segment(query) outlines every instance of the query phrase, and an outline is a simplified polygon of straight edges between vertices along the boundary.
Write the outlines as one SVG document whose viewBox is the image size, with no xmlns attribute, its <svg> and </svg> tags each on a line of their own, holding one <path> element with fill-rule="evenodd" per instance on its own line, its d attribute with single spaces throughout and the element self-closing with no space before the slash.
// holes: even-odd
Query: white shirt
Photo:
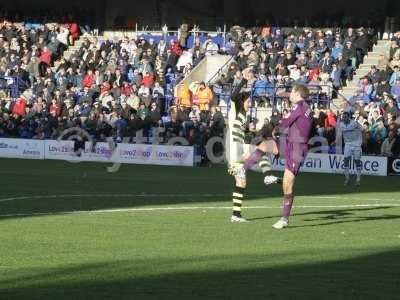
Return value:
<svg viewBox="0 0 400 300">
<path fill-rule="evenodd" d="M 351 121 L 347 124 L 346 125 L 343 121 L 339 122 L 339 129 L 342 133 L 343 138 L 346 145 L 357 147 L 361 147 L 362 143 L 362 128 L 360 124 L 356 121 L 354 120 L 349 120 Z"/>
</svg>

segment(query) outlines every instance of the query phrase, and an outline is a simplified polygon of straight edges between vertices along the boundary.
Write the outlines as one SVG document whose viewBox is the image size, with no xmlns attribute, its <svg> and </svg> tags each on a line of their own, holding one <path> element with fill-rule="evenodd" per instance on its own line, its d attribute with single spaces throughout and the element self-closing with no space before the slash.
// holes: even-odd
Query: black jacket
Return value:
<svg viewBox="0 0 400 300">
<path fill-rule="evenodd" d="M 367 36 L 365 35 L 364 35 L 357 37 L 357 38 L 354 43 L 355 43 L 355 48 L 361 50 L 365 55 L 368 51 L 370 42 L 369 41 Z"/>
</svg>

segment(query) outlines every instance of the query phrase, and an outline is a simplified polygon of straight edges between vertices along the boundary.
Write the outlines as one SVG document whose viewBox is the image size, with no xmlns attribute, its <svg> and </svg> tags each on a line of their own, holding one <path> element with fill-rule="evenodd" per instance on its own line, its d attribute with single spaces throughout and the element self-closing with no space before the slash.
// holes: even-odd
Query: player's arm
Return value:
<svg viewBox="0 0 400 300">
<path fill-rule="evenodd" d="M 362 130 L 362 128 L 360 124 L 358 122 L 354 121 L 352 122 L 351 122 L 346 126 L 340 129 L 344 132 L 345 130 L 346 132 L 349 131 Z"/>
<path fill-rule="evenodd" d="M 289 128 L 297 119 L 302 113 L 302 111 L 300 107 L 298 107 L 292 111 L 289 115 L 288 117 L 282 119 L 279 124 L 281 128 Z"/>
</svg>

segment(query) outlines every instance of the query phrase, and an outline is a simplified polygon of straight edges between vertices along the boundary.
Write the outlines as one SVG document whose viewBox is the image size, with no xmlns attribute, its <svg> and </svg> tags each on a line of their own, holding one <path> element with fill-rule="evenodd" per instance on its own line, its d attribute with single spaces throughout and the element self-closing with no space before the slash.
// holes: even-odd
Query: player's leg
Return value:
<svg viewBox="0 0 400 300">
<path fill-rule="evenodd" d="M 281 229 L 287 227 L 294 199 L 294 193 L 293 189 L 296 177 L 307 155 L 308 149 L 308 144 L 297 144 L 287 143 L 286 148 L 286 161 L 282 187 L 284 196 L 283 199 L 283 208 L 282 217 L 279 221 L 272 226 L 276 229 Z"/>
<path fill-rule="evenodd" d="M 228 151 L 227 156 L 229 163 L 228 173 L 234 176 L 235 178 L 232 196 L 233 207 L 231 219 L 232 222 L 243 222 L 247 221 L 241 215 L 243 201 L 245 188 L 246 188 L 246 176 L 245 172 L 243 168 L 243 163 L 239 161 L 243 158 L 243 143 L 238 141 L 234 141 L 230 135 L 229 137 L 229 143 L 227 146 Z"/>
<path fill-rule="evenodd" d="M 361 180 L 362 164 L 361 157 L 362 151 L 361 148 L 357 148 L 353 150 L 353 156 L 355 161 L 356 169 L 356 186 L 360 186 L 361 182 Z"/>
<path fill-rule="evenodd" d="M 244 167 L 245 171 L 249 170 L 255 165 L 261 161 L 264 156 L 268 153 L 276 155 L 280 152 L 279 151 L 276 141 L 272 140 L 267 140 L 260 143 L 254 151 L 245 158 L 245 160 Z"/>
<path fill-rule="evenodd" d="M 255 165 L 260 162 L 261 159 L 268 153 L 276 155 L 279 153 L 278 147 L 276 141 L 272 140 L 268 140 L 264 141 L 258 145 L 256 149 L 245 159 L 245 162 L 244 167 L 246 171 L 250 169 Z"/>
<path fill-rule="evenodd" d="M 261 161 L 263 167 L 266 172 L 268 172 L 272 169 L 270 167 L 271 163 L 268 155 L 265 154 L 270 153 L 277 155 L 279 152 L 277 144 L 274 140 L 266 140 L 259 144 L 253 152 L 245 155 L 243 155 L 244 163 L 243 165 L 239 164 L 232 164 L 228 171 L 230 175 L 236 176 L 237 173 L 245 173 L 257 164 L 261 164 Z M 266 183 L 265 179 L 266 184 L 276 183 L 281 179 L 270 175 Z"/>
<path fill-rule="evenodd" d="M 345 179 L 344 184 L 346 187 L 349 183 L 350 179 L 350 174 L 351 160 L 351 156 L 345 156 L 344 159 L 344 171 Z"/>
<path fill-rule="evenodd" d="M 258 164 L 264 176 L 264 183 L 267 185 L 278 183 L 282 183 L 282 179 L 273 175 L 270 174 L 272 168 L 270 156 L 267 154 L 261 158 L 261 159 Z"/>
<path fill-rule="evenodd" d="M 345 145 L 344 152 L 344 174 L 345 178 L 344 185 L 347 186 L 350 180 L 350 171 L 351 159 L 352 155 L 351 150 L 349 146 Z"/>
<path fill-rule="evenodd" d="M 268 173 L 271 171 L 271 163 L 269 154 L 277 155 L 279 153 L 279 149 L 276 141 L 272 139 L 269 140 L 265 140 L 257 146 L 256 150 L 250 154 L 245 158 L 244 169 L 246 171 L 250 169 L 258 163 L 262 171 L 265 176 L 264 179 L 264 184 L 268 185 L 281 182 L 280 178 Z"/>
<path fill-rule="evenodd" d="M 273 228 L 278 229 L 282 229 L 288 226 L 288 222 L 290 215 L 294 199 L 293 188 L 295 181 L 295 176 L 290 169 L 285 169 L 284 173 L 283 182 L 283 186 L 282 184 L 284 197 L 283 200 L 283 209 L 282 216 L 273 226 Z"/>
<path fill-rule="evenodd" d="M 244 222 L 248 221 L 242 216 L 242 208 L 244 196 L 244 194 L 246 186 L 246 181 L 245 174 L 237 174 L 235 177 L 235 185 L 234 190 L 232 195 L 233 207 L 231 219 L 231 222 Z"/>
</svg>

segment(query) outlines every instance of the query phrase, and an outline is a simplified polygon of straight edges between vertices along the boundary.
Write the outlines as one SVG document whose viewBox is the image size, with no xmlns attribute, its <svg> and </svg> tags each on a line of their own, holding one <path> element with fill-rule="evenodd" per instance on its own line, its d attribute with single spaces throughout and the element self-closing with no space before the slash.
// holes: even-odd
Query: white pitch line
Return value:
<svg viewBox="0 0 400 300">
<path fill-rule="evenodd" d="M 223 193 L 217 194 L 212 194 L 208 193 L 204 194 L 149 194 L 142 193 L 138 194 L 72 194 L 50 195 L 44 195 L 24 196 L 12 197 L 0 199 L 0 203 L 5 202 L 23 200 L 45 199 L 80 198 L 128 198 L 132 197 L 133 198 L 137 197 L 146 198 L 146 197 L 153 198 L 158 197 L 177 198 L 194 197 L 201 198 L 224 197 L 229 197 L 232 195 Z M 346 200 L 365 201 L 389 201 L 400 202 L 400 199 L 388 198 L 360 198 L 340 196 L 307 196 L 301 195 L 296 198 L 319 199 Z M 267 194 L 251 194 L 247 196 L 251 199 L 251 197 L 268 196 Z"/>
<path fill-rule="evenodd" d="M 114 209 L 92 210 L 80 210 L 74 211 L 54 212 L 26 213 L 8 214 L 4 214 L 0 215 L 0 217 L 21 217 L 23 216 L 28 217 L 32 216 L 55 215 L 82 214 L 98 214 L 109 213 L 132 212 L 142 212 L 165 211 L 184 211 L 207 210 L 229 210 L 233 208 L 230 206 L 179 206 L 177 207 L 154 207 L 126 208 Z M 380 204 L 371 204 L 327 205 L 302 205 L 294 206 L 294 208 L 301 208 L 305 209 L 312 208 L 326 208 L 330 209 L 347 208 L 358 208 L 381 207 L 386 207 L 391 208 L 396 207 L 400 207 L 400 204 L 396 203 L 384 203 Z M 282 209 L 282 206 L 246 206 L 245 209 Z"/>
<path fill-rule="evenodd" d="M 0 199 L 0 203 L 3 202 L 32 199 L 44 199 L 65 198 L 118 198 L 141 197 L 197 197 L 204 198 L 213 197 L 217 197 L 230 196 L 227 194 L 66 194 L 64 195 L 50 195 L 28 196 L 24 196 L 12 197 Z"/>
<path fill-rule="evenodd" d="M 146 194 L 142 193 L 140 194 L 75 194 L 53 195 L 39 195 L 12 197 L 0 199 L 0 203 L 5 202 L 23 200 L 46 199 L 80 198 L 108 198 L 153 197 L 170 197 L 174 198 L 191 197 L 205 198 L 220 197 L 229 197 L 229 194 Z M 212 210 L 231 209 L 231 206 L 177 206 L 175 207 L 150 207 L 130 208 L 95 210 L 90 210 L 55 212 L 5 214 L 0 215 L 0 217 L 34 216 L 46 215 L 75 214 L 87 213 L 91 214 L 102 213 L 129 212 L 163 211 L 196 210 Z M 384 207 L 388 206 L 393 207 L 400 207 L 400 204 L 396 203 L 378 203 L 374 204 L 355 204 L 333 205 L 299 205 L 294 207 L 306 209 L 311 208 L 351 208 Z M 318 199 L 354 200 L 357 201 L 384 201 L 399 202 L 399 199 L 390 199 L 366 198 L 368 199 L 339 196 L 300 196 L 297 198 Z M 283 206 L 246 206 L 247 209 L 279 209 Z M 264 194 L 254 194 L 248 196 L 268 196 Z"/>
</svg>

